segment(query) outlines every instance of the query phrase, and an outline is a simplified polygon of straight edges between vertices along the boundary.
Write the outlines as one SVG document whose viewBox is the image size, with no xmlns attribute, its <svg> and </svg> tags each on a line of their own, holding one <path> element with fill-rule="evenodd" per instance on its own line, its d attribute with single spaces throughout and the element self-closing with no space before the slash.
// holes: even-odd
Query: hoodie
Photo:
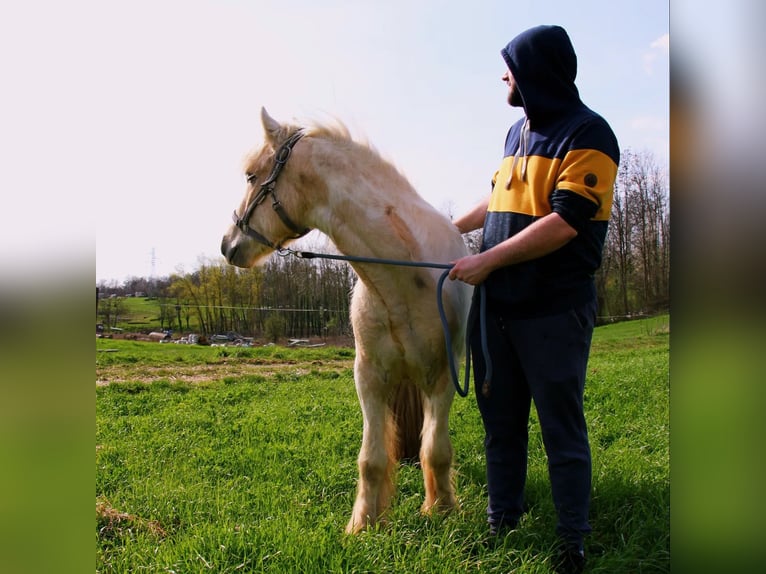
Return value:
<svg viewBox="0 0 766 574">
<path fill-rule="evenodd" d="M 540 258 L 495 270 L 484 282 L 490 302 L 501 307 L 508 316 L 522 318 L 558 313 L 595 299 L 594 273 L 599 268 L 612 203 L 613 189 L 619 161 L 619 146 L 612 130 L 606 121 L 582 103 L 575 82 L 578 61 L 566 30 L 558 26 L 538 26 L 518 35 L 500 52 L 513 76 L 522 99 L 525 116 L 508 129 L 503 160 L 492 181 L 493 189 L 485 219 L 482 252 L 514 235 L 538 219 L 555 211 L 577 231 L 577 236 L 558 250 Z"/>
</svg>

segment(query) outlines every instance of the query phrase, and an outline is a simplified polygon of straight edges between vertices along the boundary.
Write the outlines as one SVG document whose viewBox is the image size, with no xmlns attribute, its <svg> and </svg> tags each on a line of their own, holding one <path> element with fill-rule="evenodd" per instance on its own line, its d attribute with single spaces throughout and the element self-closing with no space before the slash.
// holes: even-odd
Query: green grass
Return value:
<svg viewBox="0 0 766 574">
<path fill-rule="evenodd" d="M 159 328 L 159 313 L 160 315 L 159 301 L 153 298 L 133 297 L 128 297 L 121 299 L 125 309 L 125 314 L 121 322 L 126 323 L 124 328 L 133 326 L 137 328 L 150 329 Z"/>
<path fill-rule="evenodd" d="M 482 424 L 473 398 L 455 398 L 450 425 L 454 448 L 459 509 L 448 516 L 427 518 L 418 514 L 423 494 L 420 471 L 411 465 L 400 468 L 396 495 L 386 524 L 356 537 L 342 534 L 354 500 L 362 422 L 350 367 L 354 350 L 326 348 L 313 349 L 253 348 L 236 357 L 233 349 L 97 340 L 97 376 L 118 377 L 122 382 L 97 387 L 96 456 L 96 563 L 98 572 L 435 572 L 550 572 L 555 520 L 539 426 L 532 418 L 527 498 L 531 510 L 501 548 L 484 548 L 486 502 Z M 587 542 L 590 572 L 669 572 L 669 448 L 668 317 L 599 327 L 595 333 L 586 389 L 586 407 L 593 453 L 592 535 Z M 173 382 L 171 376 L 147 379 L 149 369 L 175 369 L 215 369 L 209 378 L 191 383 Z"/>
<path fill-rule="evenodd" d="M 337 347 L 290 348 L 273 345 L 257 347 L 218 347 L 197 345 L 161 344 L 153 342 L 135 341 L 120 339 L 96 339 L 96 368 L 117 365 L 141 364 L 146 365 L 164 365 L 181 363 L 190 365 L 215 364 L 230 362 L 235 363 L 237 359 L 242 360 L 280 361 L 290 363 L 311 363 L 312 361 L 353 359 L 354 353 L 353 348 Z"/>
<path fill-rule="evenodd" d="M 159 331 L 161 327 L 160 322 L 160 302 L 156 298 L 138 297 L 120 297 L 121 312 L 117 317 L 117 323 L 113 325 L 128 332 L 142 332 Z M 99 314 L 96 321 L 100 322 L 105 319 Z M 99 302 L 100 305 L 107 305 L 109 301 Z M 173 315 L 173 322 L 175 323 L 175 315 Z"/>
<path fill-rule="evenodd" d="M 174 299 L 161 300 L 153 297 L 120 297 L 121 310 L 116 319 L 116 324 L 112 325 L 126 332 L 137 333 L 145 333 L 170 328 L 178 332 L 177 312 L 174 307 L 175 303 Z M 188 319 L 188 329 L 186 311 L 181 312 L 182 332 L 200 332 L 200 327 L 196 313 L 190 313 Z M 160 321 L 162 304 L 171 306 L 163 325 Z M 101 322 L 106 319 L 99 313 L 95 321 Z M 99 301 L 100 307 L 108 304 L 108 300 Z M 108 325 L 106 332 L 109 332 Z"/>
</svg>

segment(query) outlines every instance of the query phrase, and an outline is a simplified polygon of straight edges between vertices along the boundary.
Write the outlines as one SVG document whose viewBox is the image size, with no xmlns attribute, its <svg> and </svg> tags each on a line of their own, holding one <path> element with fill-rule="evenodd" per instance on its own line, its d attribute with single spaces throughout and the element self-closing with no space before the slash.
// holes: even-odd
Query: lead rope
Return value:
<svg viewBox="0 0 766 574">
<path fill-rule="evenodd" d="M 490 392 L 490 385 L 492 374 L 492 365 L 488 349 L 488 344 L 486 334 L 486 307 L 485 288 L 482 282 L 474 290 L 466 328 L 465 342 L 466 346 L 466 356 L 464 376 L 464 384 L 460 385 L 453 354 L 451 337 L 449 327 L 444 310 L 442 298 L 442 286 L 449 273 L 449 269 L 441 275 L 437 287 L 437 304 L 445 338 L 445 342 L 452 379 L 457 392 L 462 397 L 466 397 L 469 390 L 469 385 L 471 361 L 471 353 L 470 338 L 476 319 L 476 309 L 478 301 L 482 352 L 485 364 L 485 375 L 481 390 L 484 397 L 488 397 Z"/>
<path fill-rule="evenodd" d="M 467 397 L 469 389 L 471 358 L 470 335 L 476 320 L 476 308 L 478 303 L 482 352 L 485 364 L 485 376 L 481 390 L 485 397 L 489 397 L 492 372 L 492 365 L 489 353 L 486 332 L 486 301 L 484 284 L 480 284 L 475 288 L 470 309 L 466 330 L 466 359 L 463 384 L 460 383 L 452 349 L 452 342 L 449 326 L 443 304 L 443 284 L 453 266 L 452 264 L 385 259 L 356 256 L 315 253 L 306 251 L 297 251 L 287 248 L 282 248 L 276 251 L 281 256 L 293 255 L 299 258 L 306 259 L 318 258 L 354 262 L 441 269 L 445 270 L 440 277 L 437 284 L 437 305 L 442 325 L 452 381 L 457 393 L 462 397 Z"/>
</svg>

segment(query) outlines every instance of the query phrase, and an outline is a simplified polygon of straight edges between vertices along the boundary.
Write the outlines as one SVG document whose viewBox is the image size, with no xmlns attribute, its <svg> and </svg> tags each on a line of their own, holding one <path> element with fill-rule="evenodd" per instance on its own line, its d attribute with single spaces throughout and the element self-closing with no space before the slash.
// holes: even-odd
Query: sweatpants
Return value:
<svg viewBox="0 0 766 574">
<path fill-rule="evenodd" d="M 495 527 L 515 527 L 523 512 L 528 453 L 528 422 L 532 400 L 536 407 L 546 453 L 553 500 L 558 518 L 556 532 L 564 542 L 582 547 L 583 539 L 591 530 L 588 520 L 591 485 L 591 457 L 583 405 L 584 383 L 596 312 L 595 300 L 555 315 L 525 319 L 510 318 L 491 302 L 487 302 L 486 319 L 487 342 L 492 368 L 492 378 L 488 396 L 483 396 L 482 385 L 486 368 L 480 344 L 480 322 L 476 321 L 471 336 L 473 368 L 477 402 L 484 423 L 488 497 L 488 522 Z"/>
</svg>

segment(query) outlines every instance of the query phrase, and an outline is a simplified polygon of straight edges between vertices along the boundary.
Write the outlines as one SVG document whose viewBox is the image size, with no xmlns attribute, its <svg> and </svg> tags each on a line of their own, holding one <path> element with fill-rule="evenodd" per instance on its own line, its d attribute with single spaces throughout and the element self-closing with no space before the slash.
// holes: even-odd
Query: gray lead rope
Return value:
<svg viewBox="0 0 766 574">
<path fill-rule="evenodd" d="M 282 256 L 291 254 L 303 259 L 319 258 L 344 261 L 427 268 L 436 268 L 445 270 L 439 278 L 437 286 L 437 305 L 443 329 L 451 376 L 457 393 L 462 397 L 467 397 L 469 389 L 471 358 L 470 336 L 476 319 L 476 309 L 478 301 L 482 352 L 485 364 L 485 378 L 481 388 L 483 396 L 489 396 L 490 384 L 492 373 L 492 366 L 489 354 L 486 333 L 486 316 L 485 289 L 483 284 L 479 284 L 474 291 L 466 331 L 466 360 L 463 384 L 461 386 L 459 379 L 452 350 L 452 341 L 443 303 L 443 284 L 453 266 L 452 264 L 398 260 L 342 255 L 325 254 L 293 250 L 284 248 L 277 251 Z"/>
</svg>

